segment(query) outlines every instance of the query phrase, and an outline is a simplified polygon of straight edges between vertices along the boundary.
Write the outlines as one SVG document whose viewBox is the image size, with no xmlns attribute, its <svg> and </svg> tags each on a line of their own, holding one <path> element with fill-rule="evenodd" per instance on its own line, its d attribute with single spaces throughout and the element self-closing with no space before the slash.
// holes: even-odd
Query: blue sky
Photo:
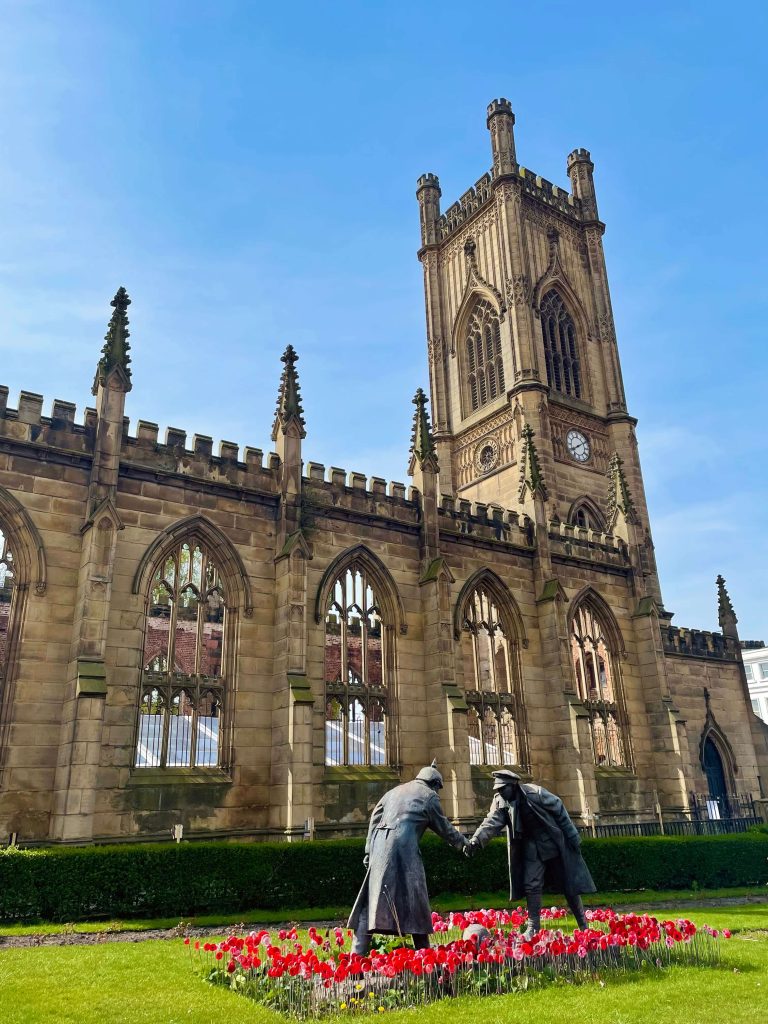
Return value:
<svg viewBox="0 0 768 1024">
<path fill-rule="evenodd" d="M 444 209 L 490 166 L 484 107 L 496 95 L 512 99 L 520 163 L 566 187 L 565 155 L 578 145 L 591 149 L 630 412 L 640 419 L 638 434 L 665 601 L 679 625 L 716 628 L 715 575 L 725 574 L 745 638 L 768 638 L 763 578 L 768 564 L 765 472 L 766 300 L 766 4 L 543 4 L 383 3 L 112 2 L 0 0 L 0 383 L 46 395 L 85 406 L 113 295 L 120 283 L 131 293 L 134 387 L 126 407 L 133 423 L 142 418 L 268 450 L 281 353 L 288 341 L 298 350 L 307 423 L 306 458 L 406 482 L 412 394 L 427 379 L 415 180 L 426 170 L 440 174 Z"/>
</svg>

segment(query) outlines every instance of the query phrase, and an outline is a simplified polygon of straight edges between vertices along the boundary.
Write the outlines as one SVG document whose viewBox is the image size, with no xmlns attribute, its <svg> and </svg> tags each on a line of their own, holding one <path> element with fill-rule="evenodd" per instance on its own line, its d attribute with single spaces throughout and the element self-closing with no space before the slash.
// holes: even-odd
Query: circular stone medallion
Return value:
<svg viewBox="0 0 768 1024">
<path fill-rule="evenodd" d="M 499 459 L 499 450 L 497 442 L 490 438 L 486 438 L 479 444 L 475 450 L 475 461 L 477 469 L 482 473 L 488 473 L 496 467 Z"/>
</svg>

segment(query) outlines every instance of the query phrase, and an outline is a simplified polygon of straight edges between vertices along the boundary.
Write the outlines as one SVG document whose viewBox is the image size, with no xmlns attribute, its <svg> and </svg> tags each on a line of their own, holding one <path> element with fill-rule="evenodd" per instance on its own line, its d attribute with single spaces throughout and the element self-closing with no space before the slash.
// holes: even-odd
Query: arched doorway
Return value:
<svg viewBox="0 0 768 1024">
<path fill-rule="evenodd" d="M 712 738 L 708 736 L 704 742 L 702 762 L 706 776 L 710 800 L 715 801 L 719 808 L 722 816 L 728 816 L 729 812 L 727 783 L 725 771 L 720 753 Z"/>
</svg>

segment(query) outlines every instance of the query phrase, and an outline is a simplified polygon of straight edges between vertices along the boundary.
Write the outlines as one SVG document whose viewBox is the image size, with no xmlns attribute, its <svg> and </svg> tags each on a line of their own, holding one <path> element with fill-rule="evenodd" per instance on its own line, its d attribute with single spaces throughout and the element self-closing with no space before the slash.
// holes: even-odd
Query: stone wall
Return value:
<svg viewBox="0 0 768 1024">
<path fill-rule="evenodd" d="M 0 422 L 0 480 L 7 508 L 16 501 L 33 524 L 46 558 L 45 592 L 26 582 L 21 636 L 12 685 L 6 687 L 0 831 L 39 841 L 52 836 L 56 769 L 81 768 L 78 811 L 70 804 L 63 817 L 81 820 L 89 787 L 91 837 L 163 836 L 178 821 L 188 834 L 296 834 L 306 817 L 314 817 L 319 834 L 359 832 L 380 793 L 436 755 L 446 774 L 445 806 L 460 821 L 481 816 L 488 796 L 490 768 L 470 767 L 465 711 L 460 698 L 467 685 L 459 640 L 454 635 L 456 603 L 467 581 L 490 568 L 515 603 L 521 624 L 520 657 L 531 777 L 563 793 L 574 815 L 599 812 L 603 820 L 652 815 L 652 793 L 663 785 L 655 704 L 643 676 L 649 658 L 644 616 L 639 617 L 632 562 L 610 539 L 557 526 L 546 527 L 552 576 L 561 589 L 561 625 L 552 627 L 547 617 L 554 603 L 541 600 L 542 533 L 524 513 L 444 498 L 437 507 L 440 559 L 449 573 L 436 607 L 424 574 L 424 499 L 418 490 L 310 464 L 303 480 L 300 531 L 306 545 L 301 637 L 307 689 L 298 703 L 288 675 L 277 669 L 276 623 L 281 611 L 276 589 L 281 512 L 281 461 L 250 452 L 239 462 L 232 445 L 217 457 L 198 439 L 189 450 L 177 432 L 164 444 L 143 426 L 134 438 L 124 426 L 113 509 L 119 522 L 111 563 L 111 588 L 104 649 L 105 693 L 76 700 L 88 739 L 69 746 L 63 741 L 75 616 L 83 588 L 96 587 L 97 577 L 79 572 L 88 508 L 95 432 L 92 424 L 58 426 L 46 418 L 7 412 Z M 236 601 L 236 650 L 230 702 L 232 761 L 214 771 L 133 768 L 147 585 L 164 540 L 204 523 L 212 542 L 231 546 L 242 564 L 249 597 Z M 389 767 L 325 767 L 324 609 L 316 605 L 324 578 L 344 554 L 361 548 L 373 554 L 386 572 L 403 614 L 391 636 L 397 758 Z M 551 674 L 552 652 L 562 645 L 572 607 L 588 588 L 606 602 L 621 637 L 620 674 L 632 745 L 632 770 L 596 769 L 570 666 Z M 686 745 L 677 752 L 687 789 L 701 791 L 702 773 L 696 759 L 706 713 L 702 687 L 710 689 L 712 712 L 733 748 L 740 790 L 758 793 L 758 765 L 736 659 L 666 653 L 668 705 L 682 721 Z M 441 679 L 430 675 L 430 637 L 448 624 Z M 26 564 L 33 565 L 34 537 L 5 528 L 30 549 Z"/>
<path fill-rule="evenodd" d="M 44 416 L 42 396 L 23 391 L 14 409 L 0 387 L 0 526 L 13 553 L 14 595 L 0 659 L 0 839 L 15 831 L 23 842 L 164 838 L 180 822 L 188 835 L 302 838 L 310 821 L 319 835 L 359 833 L 382 792 L 436 757 L 445 778 L 443 805 L 453 819 L 470 824 L 488 808 L 493 765 L 471 765 L 467 698 L 478 672 L 463 615 L 475 587 L 487 587 L 505 616 L 521 739 L 518 771 L 558 792 L 579 822 L 653 819 L 657 799 L 667 815 L 685 813 L 689 794 L 704 791 L 698 744 L 708 729 L 732 764 L 732 789 L 757 796 L 768 773 L 768 731 L 752 714 L 746 694 L 735 618 L 722 580 L 718 580 L 720 634 L 673 630 L 661 599 L 632 419 L 625 407 L 588 152 L 578 149 L 568 159 L 572 194 L 527 171 L 516 162 L 510 104 L 500 99 L 488 108 L 494 168 L 442 216 L 436 176 L 419 179 L 433 427 L 422 390 L 417 391 L 408 486 L 304 460 L 306 430 L 293 348 L 285 349 L 271 454 L 198 435 L 139 421 L 133 434 L 123 412 L 131 381 L 126 290 L 119 289 L 93 386 L 94 404 L 78 423 L 74 404 L 56 400 Z M 220 757 L 217 766 L 139 767 L 135 761 L 150 580 L 170 550 L 188 538 L 206 546 L 224 583 L 226 691 L 219 719 Z M 386 764 L 326 764 L 325 620 L 337 575 L 351 563 L 369 573 L 379 596 L 388 709 Z M 593 743 L 594 702 L 573 669 L 572 624 L 578 607 L 589 607 L 601 623 L 623 737 L 623 759 L 611 767 Z M 507 379 L 504 394 L 472 414 L 463 405 L 460 330 L 475 296 L 484 296 L 499 313 Z M 560 395 L 546 385 L 536 291 L 554 284 L 568 297 L 579 330 L 584 386 L 581 400 Z M 591 456 L 581 465 L 566 452 L 567 430 L 579 429 L 591 440 Z M 586 527 L 568 521 L 574 502 L 586 494 L 603 522 Z"/>
</svg>

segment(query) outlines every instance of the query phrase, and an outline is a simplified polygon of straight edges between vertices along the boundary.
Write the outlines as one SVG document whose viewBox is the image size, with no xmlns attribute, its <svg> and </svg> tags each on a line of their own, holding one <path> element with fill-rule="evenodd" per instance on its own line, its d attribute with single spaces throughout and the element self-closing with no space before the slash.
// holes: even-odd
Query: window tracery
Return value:
<svg viewBox="0 0 768 1024">
<path fill-rule="evenodd" d="M 202 543 L 191 540 L 179 542 L 164 558 L 152 577 L 145 626 L 135 767 L 217 767 L 221 760 L 221 724 L 227 682 L 224 668 L 226 611 L 224 585 L 215 561 Z"/>
<path fill-rule="evenodd" d="M 606 526 L 604 518 L 595 505 L 585 497 L 576 502 L 570 511 L 569 518 L 569 523 L 574 526 L 600 533 L 606 531 Z"/>
<path fill-rule="evenodd" d="M 3 691 L 6 678 L 11 618 L 16 577 L 13 554 L 10 548 L 5 534 L 0 527 L 0 695 Z"/>
<path fill-rule="evenodd" d="M 617 661 L 619 652 L 612 647 L 598 613 L 586 600 L 575 611 L 572 622 L 571 646 L 578 694 L 586 709 L 589 717 L 595 763 L 600 767 L 631 768 L 627 741 L 628 733 L 621 697 Z"/>
<path fill-rule="evenodd" d="M 470 763 L 480 765 L 511 765 L 524 766 L 527 760 L 525 752 L 524 719 L 519 667 L 519 646 L 517 638 L 502 622 L 499 608 L 487 587 L 481 583 L 472 592 L 467 600 L 463 614 L 461 640 L 468 710 L 468 724 Z"/>
<path fill-rule="evenodd" d="M 479 299 L 475 306 L 467 327 L 465 342 L 467 393 L 473 412 L 505 393 L 504 364 L 501 350 L 500 321 L 497 312 L 487 300 Z"/>
<path fill-rule="evenodd" d="M 541 300 L 540 311 L 548 386 L 558 392 L 578 398 L 582 398 L 582 380 L 575 325 L 559 293 L 551 289 Z"/>
<path fill-rule="evenodd" d="M 342 570 L 332 586 L 330 600 L 325 617 L 325 641 L 324 674 L 326 701 L 325 724 L 325 764 L 330 766 L 349 765 L 384 765 L 389 763 L 389 681 L 386 677 L 386 636 L 379 597 L 365 567 L 356 561 Z"/>
</svg>

